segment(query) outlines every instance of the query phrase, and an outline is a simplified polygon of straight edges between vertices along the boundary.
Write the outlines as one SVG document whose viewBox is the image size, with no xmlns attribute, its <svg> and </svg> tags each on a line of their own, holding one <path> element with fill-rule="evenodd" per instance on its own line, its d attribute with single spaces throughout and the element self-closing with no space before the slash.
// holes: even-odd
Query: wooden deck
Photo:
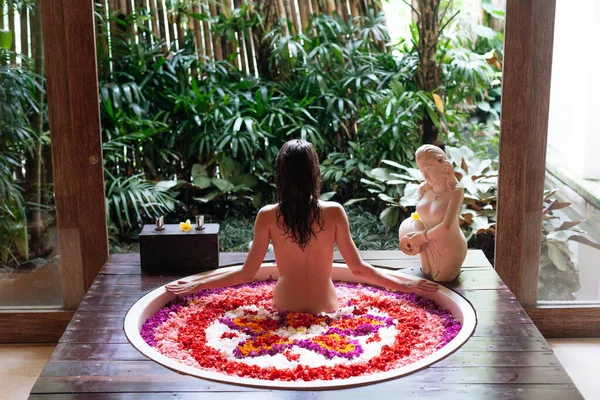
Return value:
<svg viewBox="0 0 600 400">
<path fill-rule="evenodd" d="M 470 301 L 476 309 L 478 321 L 474 336 L 458 351 L 425 369 L 404 377 L 376 384 L 350 389 L 307 392 L 299 391 L 266 390 L 220 383 L 178 374 L 147 359 L 129 344 L 123 332 L 123 319 L 130 306 L 144 294 L 176 277 L 149 277 L 140 275 L 139 254 L 113 255 L 94 282 L 32 390 L 30 399 L 42 400 L 51 399 L 200 399 L 361 399 L 365 398 L 476 399 L 583 399 L 538 330 L 480 251 L 469 251 L 462 273 L 457 281 L 447 285 Z M 369 251 L 361 253 L 365 260 L 374 265 L 419 275 L 419 260 L 397 251 Z M 220 266 L 242 263 L 246 253 L 220 253 Z M 265 261 L 272 261 L 272 255 L 268 255 Z"/>
</svg>

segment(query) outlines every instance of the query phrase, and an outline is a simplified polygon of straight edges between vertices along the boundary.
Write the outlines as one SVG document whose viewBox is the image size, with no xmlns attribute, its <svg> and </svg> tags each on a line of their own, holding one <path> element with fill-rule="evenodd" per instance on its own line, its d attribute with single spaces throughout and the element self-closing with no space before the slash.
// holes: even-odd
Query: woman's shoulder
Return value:
<svg viewBox="0 0 600 400">
<path fill-rule="evenodd" d="M 329 221 L 337 224 L 342 222 L 343 220 L 347 219 L 346 212 L 342 204 L 332 201 L 327 201 L 319 200 L 319 205 L 322 211 L 322 214 L 325 220 L 325 221 Z"/>
<path fill-rule="evenodd" d="M 329 201 L 321 200 L 321 199 L 317 202 L 319 202 L 319 206 L 322 208 L 343 208 L 343 206 L 341 204 L 334 201 Z"/>
<path fill-rule="evenodd" d="M 264 206 L 258 211 L 258 215 L 257 215 L 265 217 L 276 215 L 276 212 L 278 208 L 278 204 L 269 204 Z"/>
<path fill-rule="evenodd" d="M 273 203 L 275 204 L 268 204 L 260 208 L 259 212 L 272 212 L 278 209 L 279 205 L 278 203 Z"/>
<path fill-rule="evenodd" d="M 344 208 L 342 204 L 333 201 L 329 201 L 319 200 L 319 205 L 321 209 L 325 212 L 329 212 L 331 211 L 338 212 L 345 209 Z"/>
</svg>

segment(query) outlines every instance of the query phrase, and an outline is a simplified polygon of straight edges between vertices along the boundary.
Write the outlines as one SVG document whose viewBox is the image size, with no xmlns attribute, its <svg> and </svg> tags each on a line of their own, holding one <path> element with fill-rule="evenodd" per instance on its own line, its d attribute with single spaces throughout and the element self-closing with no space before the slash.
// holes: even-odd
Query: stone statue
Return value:
<svg viewBox="0 0 600 400">
<path fill-rule="evenodd" d="M 400 247 L 403 252 L 410 255 L 420 254 L 423 272 L 431 277 L 435 281 L 451 281 L 457 278 L 461 271 L 461 267 L 467 252 L 467 242 L 459 226 L 458 216 L 460 211 L 464 195 L 464 189 L 454 176 L 454 170 L 445 153 L 438 147 L 431 145 L 422 145 L 416 152 L 416 162 L 425 179 L 419 187 L 416 212 L 402 222 L 399 231 Z"/>
</svg>

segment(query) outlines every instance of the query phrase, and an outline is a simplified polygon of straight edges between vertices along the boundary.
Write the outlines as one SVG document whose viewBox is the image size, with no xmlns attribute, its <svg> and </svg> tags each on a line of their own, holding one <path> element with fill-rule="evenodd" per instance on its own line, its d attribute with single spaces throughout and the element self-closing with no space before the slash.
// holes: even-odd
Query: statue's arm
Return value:
<svg viewBox="0 0 600 400">
<path fill-rule="evenodd" d="M 448 234 L 452 228 L 457 222 L 459 213 L 460 213 L 464 195 L 464 189 L 461 187 L 451 192 L 451 198 L 444 214 L 444 217 L 441 223 L 427 230 L 426 235 L 426 241 L 433 241 L 438 240 Z"/>
</svg>

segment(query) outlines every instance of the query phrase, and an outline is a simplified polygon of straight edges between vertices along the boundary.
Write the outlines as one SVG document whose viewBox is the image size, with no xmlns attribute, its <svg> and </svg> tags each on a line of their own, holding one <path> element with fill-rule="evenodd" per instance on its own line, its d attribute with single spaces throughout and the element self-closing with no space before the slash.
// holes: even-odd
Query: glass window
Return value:
<svg viewBox="0 0 600 400">
<path fill-rule="evenodd" d="M 584 0 L 576 4 L 563 0 L 558 0 L 556 10 L 546 168 L 546 191 L 538 291 L 538 302 L 549 302 L 588 303 L 600 301 L 600 269 L 597 264 L 600 259 L 600 168 L 597 153 L 600 143 L 596 114 L 600 102 L 597 96 L 600 84 L 594 77 L 596 72 L 591 62 L 573 62 L 573 54 L 588 54 L 596 45 L 600 35 L 594 27 L 600 23 L 600 14 L 595 0 Z M 585 10 L 597 10 L 592 13 Z"/>
<path fill-rule="evenodd" d="M 62 305 L 61 283 L 55 213 L 51 155 L 45 91 L 41 21 L 34 2 L 1 1 L 0 6 L 0 239 L 0 308 L 37 307 L 58 307 Z"/>
</svg>

